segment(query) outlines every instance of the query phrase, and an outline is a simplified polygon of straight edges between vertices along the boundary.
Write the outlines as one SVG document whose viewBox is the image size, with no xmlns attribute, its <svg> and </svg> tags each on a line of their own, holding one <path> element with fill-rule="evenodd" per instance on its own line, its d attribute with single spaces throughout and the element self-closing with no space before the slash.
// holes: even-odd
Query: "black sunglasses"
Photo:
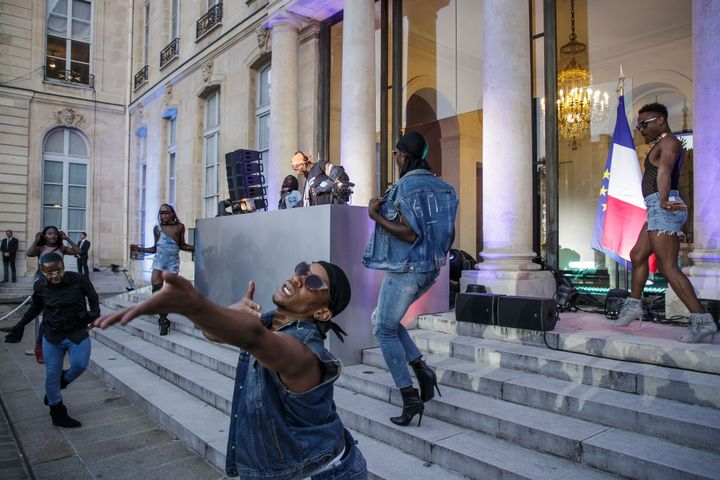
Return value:
<svg viewBox="0 0 720 480">
<path fill-rule="evenodd" d="M 315 274 L 310 273 L 310 266 L 307 262 L 302 262 L 295 266 L 295 275 L 306 277 L 304 283 L 307 288 L 313 290 L 325 290 L 329 289 L 329 286 L 325 284 L 325 283 L 321 277 Z"/>
<path fill-rule="evenodd" d="M 660 117 L 654 117 L 638 123 L 636 126 L 636 128 L 639 132 L 641 129 L 646 129 L 648 126 L 649 122 L 657 121 L 656 120 Z"/>
</svg>

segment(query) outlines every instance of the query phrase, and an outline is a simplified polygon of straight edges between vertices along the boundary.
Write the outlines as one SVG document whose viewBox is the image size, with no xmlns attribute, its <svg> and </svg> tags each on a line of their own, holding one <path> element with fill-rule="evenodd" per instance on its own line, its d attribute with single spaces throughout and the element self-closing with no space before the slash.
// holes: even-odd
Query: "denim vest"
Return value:
<svg viewBox="0 0 720 480">
<path fill-rule="evenodd" d="M 230 476 L 239 476 L 244 479 L 282 480 L 302 477 L 317 470 L 339 455 L 345 445 L 343 425 L 337 413 L 333 398 L 333 383 L 339 376 L 342 366 L 341 362 L 326 350 L 316 326 L 313 322 L 297 320 L 281 327 L 278 331 L 293 336 L 309 348 L 320 360 L 326 370 L 321 384 L 303 393 L 291 392 L 284 386 L 276 373 L 266 368 L 247 352 L 241 352 L 238 363 L 234 391 L 226 461 L 226 473 Z M 270 327 L 274 311 L 262 315 L 264 326 Z"/>
<path fill-rule="evenodd" d="M 446 256 L 451 246 L 458 201 L 453 187 L 424 169 L 416 169 L 405 174 L 386 194 L 380 208 L 380 215 L 391 221 L 399 222 L 399 212 L 418 236 L 413 243 L 404 242 L 391 234 L 377 224 L 364 252 L 362 263 L 368 268 L 392 272 L 428 272 L 439 269 L 446 261 Z"/>
</svg>

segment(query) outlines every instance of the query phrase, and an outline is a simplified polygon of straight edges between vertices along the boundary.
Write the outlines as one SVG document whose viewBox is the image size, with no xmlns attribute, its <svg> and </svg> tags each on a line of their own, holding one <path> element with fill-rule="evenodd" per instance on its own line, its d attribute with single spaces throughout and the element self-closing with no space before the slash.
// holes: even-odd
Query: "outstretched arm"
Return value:
<svg viewBox="0 0 720 480">
<path fill-rule="evenodd" d="M 159 239 L 160 234 L 159 229 L 160 227 L 156 225 L 153 230 L 154 238 L 154 245 L 151 247 L 146 247 L 138 245 L 131 247 L 131 251 L 136 252 L 149 253 L 153 254 L 156 253 L 156 246 Z"/>
<path fill-rule="evenodd" d="M 185 228 L 184 224 L 181 224 L 181 228 L 179 236 L 180 241 L 179 246 L 181 250 L 190 252 L 194 252 L 194 246 L 190 245 L 185 242 Z"/>
<path fill-rule="evenodd" d="M 116 323 L 124 325 L 140 315 L 151 315 L 161 313 L 177 313 L 190 319 L 212 339 L 235 345 L 249 352 L 263 365 L 279 374 L 288 389 L 299 392 L 307 390 L 319 384 L 322 376 L 320 362 L 312 352 L 295 338 L 279 332 L 275 333 L 265 328 L 260 321 L 260 312 L 252 307 L 252 293 L 250 289 L 243 300 L 229 307 L 223 307 L 208 300 L 197 292 L 188 280 L 178 275 L 163 272 L 164 285 L 162 289 L 143 302 L 127 309 L 100 317 L 93 325 L 104 329 Z"/>
</svg>

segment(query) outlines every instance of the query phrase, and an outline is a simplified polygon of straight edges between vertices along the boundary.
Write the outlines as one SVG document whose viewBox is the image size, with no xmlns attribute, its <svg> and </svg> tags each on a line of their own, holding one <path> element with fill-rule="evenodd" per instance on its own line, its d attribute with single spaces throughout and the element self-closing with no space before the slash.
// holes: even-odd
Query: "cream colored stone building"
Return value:
<svg viewBox="0 0 720 480">
<path fill-rule="evenodd" d="M 20 242 L 17 266 L 19 275 L 36 271 L 36 259 L 25 259 L 23 252 L 43 225 L 56 225 L 76 240 L 81 231 L 86 231 L 92 243 L 90 255 L 91 265 L 123 264 L 124 260 L 126 223 L 127 162 L 126 111 L 128 88 L 128 63 L 126 54 L 129 37 L 128 4 L 111 0 L 2 0 L 0 6 L 0 229 L 12 229 Z M 75 269 L 75 261 L 69 261 L 68 268 Z"/>
<path fill-rule="evenodd" d="M 429 139 L 428 160 L 434 170 L 455 187 L 460 199 L 455 246 L 483 259 L 467 280 L 490 285 L 498 292 L 546 294 L 555 287 L 551 277 L 530 260 L 541 254 L 556 268 L 591 269 L 610 286 L 618 286 L 611 262 L 589 247 L 600 180 L 613 129 L 616 79 L 622 64 L 626 77 L 626 115 L 632 126 L 641 105 L 657 101 L 669 106 L 671 128 L 682 133 L 693 151 L 694 169 L 686 168 L 683 183 L 693 217 L 689 224 L 693 281 L 703 297 L 718 298 L 719 210 L 711 200 L 716 190 L 718 144 L 714 139 L 718 120 L 706 110 L 719 102 L 714 87 L 720 14 L 713 0 L 606 0 L 479 0 L 129 0 L 117 2 L 78 0 L 2 1 L 0 62 L 1 140 L 0 221 L 17 231 L 22 242 L 42 224 L 43 208 L 60 209 L 63 221 L 77 206 L 49 204 L 44 192 L 58 190 L 43 172 L 43 162 L 58 160 L 42 148 L 53 127 L 68 125 L 88 147 L 86 229 L 94 243 L 94 262 L 130 264 L 137 281 L 148 281 L 150 262 L 127 259 L 127 244 L 151 244 L 158 206 L 170 202 L 191 233 L 197 219 L 216 215 L 216 202 L 228 198 L 224 154 L 241 148 L 262 151 L 270 209 L 276 207 L 281 180 L 291 172 L 289 161 L 296 149 L 344 166 L 356 186 L 352 202 L 362 206 L 396 179 L 392 147 L 402 131 L 419 131 Z M 608 94 L 610 106 L 572 146 L 545 127 L 553 119 L 556 93 L 545 81 L 558 78 L 563 68 L 562 48 L 573 35 L 586 49 L 587 85 Z M 73 5 L 90 5 L 90 65 L 69 53 L 66 60 L 48 39 L 62 34 L 46 5 Z M 78 63 L 79 71 L 94 75 L 93 88 L 78 86 L 75 79 L 46 78 L 50 61 Z M 191 255 L 182 253 L 182 273 L 192 277 Z M 86 23 L 82 10 L 67 28 Z M 552 53 L 559 62 L 545 62 Z"/>
</svg>

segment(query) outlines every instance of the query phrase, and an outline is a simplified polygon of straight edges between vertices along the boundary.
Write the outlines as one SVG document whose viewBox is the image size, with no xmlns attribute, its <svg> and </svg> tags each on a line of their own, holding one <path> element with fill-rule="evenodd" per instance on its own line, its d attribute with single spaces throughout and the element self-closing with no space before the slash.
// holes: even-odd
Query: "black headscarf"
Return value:
<svg viewBox="0 0 720 480">
<path fill-rule="evenodd" d="M 351 288 L 350 283 L 344 271 L 338 266 L 328 262 L 322 261 L 317 261 L 325 270 L 328 276 L 329 282 L 330 303 L 328 307 L 332 313 L 332 318 L 338 315 L 345 309 L 349 303 L 351 298 Z M 348 335 L 345 331 L 331 320 L 321 322 L 316 322 L 319 332 L 324 340 L 327 330 L 331 329 L 336 335 L 341 342 L 344 342 L 342 335 Z"/>
<path fill-rule="evenodd" d="M 430 166 L 425 159 L 427 154 L 428 146 L 427 142 L 422 134 L 415 132 L 410 132 L 400 138 L 395 146 L 397 150 L 405 154 L 405 161 L 402 169 L 400 173 L 401 178 L 410 171 L 417 169 L 422 169 L 431 170 Z"/>
</svg>

